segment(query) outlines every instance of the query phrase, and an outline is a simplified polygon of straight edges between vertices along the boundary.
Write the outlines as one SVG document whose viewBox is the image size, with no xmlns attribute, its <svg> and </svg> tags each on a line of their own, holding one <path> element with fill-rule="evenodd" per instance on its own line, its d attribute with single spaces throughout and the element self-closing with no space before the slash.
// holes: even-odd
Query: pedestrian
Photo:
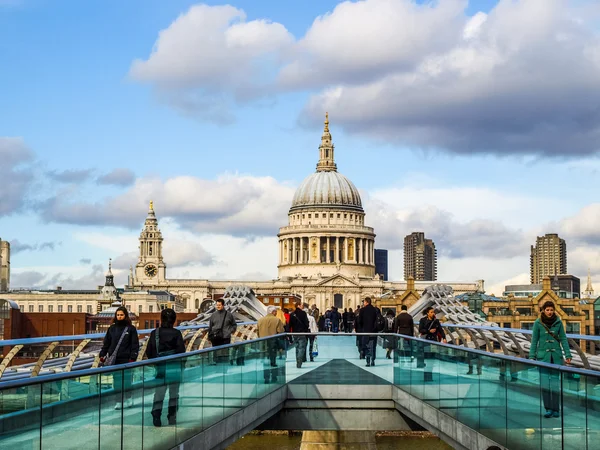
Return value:
<svg viewBox="0 0 600 450">
<path fill-rule="evenodd" d="M 316 332 L 317 334 L 319 330 L 315 318 L 310 314 L 308 315 L 309 325 L 309 329 L 312 334 L 308 336 L 309 343 L 308 348 L 310 362 L 314 362 L 314 345 L 316 337 Z M 306 302 L 303 307 L 308 308 L 308 304 Z M 306 356 L 304 360 L 306 363 Z"/>
<path fill-rule="evenodd" d="M 412 316 L 408 313 L 406 305 L 402 305 L 400 312 L 394 321 L 394 332 L 404 336 L 414 337 L 414 321 Z M 413 340 L 401 338 L 399 343 L 401 352 L 404 357 L 409 357 L 413 358 L 412 353 L 412 348 Z"/>
<path fill-rule="evenodd" d="M 361 333 L 362 331 L 360 324 L 358 319 L 360 315 L 360 306 L 357 306 L 356 310 L 355 311 L 355 323 L 354 325 L 356 334 L 357 333 Z M 359 353 L 359 359 L 364 359 L 365 357 L 363 350 L 362 341 L 362 336 L 356 336 L 356 345 L 358 349 Z"/>
<path fill-rule="evenodd" d="M 330 332 L 332 331 L 331 320 L 332 312 L 330 308 L 327 308 L 326 312 L 325 313 L 325 330 L 326 332 Z"/>
<path fill-rule="evenodd" d="M 334 306 L 333 308 L 332 306 L 331 317 L 331 331 L 334 333 L 338 333 L 339 331 L 340 324 L 342 317 L 340 313 L 338 312 L 338 308 Z"/>
<path fill-rule="evenodd" d="M 572 357 L 569 346 L 563 323 L 555 311 L 555 304 L 551 301 L 547 301 L 543 304 L 540 316 L 534 323 L 532 334 L 532 339 L 529 354 L 529 358 L 551 364 L 570 364 Z M 542 386 L 542 393 L 544 406 L 546 410 L 544 417 L 548 418 L 553 417 L 560 417 L 560 383 L 558 371 L 549 370 L 542 367 L 540 379 Z"/>
<path fill-rule="evenodd" d="M 162 363 L 157 363 L 157 369 L 156 380 L 161 383 L 155 388 L 153 405 L 151 414 L 153 418 L 153 425 L 156 427 L 162 427 L 161 418 L 164 400 L 167 389 L 169 390 L 168 413 L 167 417 L 169 425 L 176 425 L 176 416 L 178 407 L 179 391 L 182 375 L 181 368 L 182 360 L 175 360 Z M 174 328 L 176 320 L 176 314 L 174 310 L 170 308 L 166 308 L 161 311 L 161 323 L 159 327 L 152 331 L 150 335 L 146 352 L 148 359 L 158 358 L 175 354 L 182 354 L 186 351 L 182 334 L 178 329 Z"/>
<path fill-rule="evenodd" d="M 358 324 L 362 333 L 370 333 L 373 335 L 367 336 L 362 336 L 362 352 L 366 359 L 366 367 L 375 366 L 377 335 L 376 337 L 377 329 L 377 309 L 372 305 L 372 301 L 370 297 L 366 297 L 363 301 L 363 306 L 360 310 L 358 318 Z"/>
<path fill-rule="evenodd" d="M 318 317 L 317 323 L 318 331 L 320 332 L 324 332 L 325 330 L 325 319 L 323 314 L 320 314 L 319 319 Z"/>
<path fill-rule="evenodd" d="M 395 333 L 394 322 L 394 312 L 389 308 L 386 313 L 385 319 L 385 323 L 383 332 L 386 333 L 391 334 Z M 392 359 L 391 356 L 392 351 L 396 348 L 396 340 L 395 336 L 384 336 L 384 347 L 386 350 L 386 359 Z"/>
<path fill-rule="evenodd" d="M 257 327 L 257 334 L 259 338 L 263 338 L 280 334 L 284 332 L 284 327 L 282 321 L 277 316 L 279 309 L 274 306 L 269 306 L 267 309 L 267 315 L 258 320 Z M 267 355 L 269 360 L 268 365 L 263 371 L 265 384 L 273 383 L 277 382 L 277 366 L 276 359 L 277 351 L 280 347 L 279 343 L 279 339 L 274 338 L 266 340 Z"/>
<path fill-rule="evenodd" d="M 208 338 L 213 346 L 214 347 L 231 344 L 231 336 L 237 327 L 235 320 L 232 314 L 224 308 L 224 300 L 221 298 L 216 300 L 215 306 L 216 310 L 209 318 Z M 219 354 L 213 354 L 213 359 L 211 365 L 216 365 Z"/>
<path fill-rule="evenodd" d="M 102 347 L 99 353 L 100 360 L 103 365 L 108 366 L 123 364 L 136 361 L 139 351 L 139 340 L 136 328 L 132 325 L 127 308 L 120 306 L 116 309 L 112 324 L 108 329 L 104 338 Z M 118 370 L 113 373 L 113 387 L 115 392 L 121 391 L 124 403 L 117 401 L 114 408 L 119 411 L 123 407 L 130 408 L 133 404 L 132 394 L 131 390 L 133 374 L 131 370 Z"/>
<path fill-rule="evenodd" d="M 435 316 L 435 312 L 434 308 L 430 306 L 425 309 L 424 316 L 419 323 L 419 332 L 421 338 L 429 341 L 438 342 L 441 340 L 445 343 L 446 341 L 444 332 L 439 321 Z M 429 359 L 433 359 L 433 353 L 429 344 L 425 344 L 421 342 L 419 344 L 417 356 L 417 368 L 426 368 L 425 357 Z M 424 381 L 433 381 L 433 377 L 431 369 L 429 370 L 424 370 Z"/>
<path fill-rule="evenodd" d="M 346 333 L 351 333 L 354 329 L 355 317 L 355 313 L 354 313 L 352 308 L 349 308 L 347 314 L 344 325 L 344 329 Z"/>
<path fill-rule="evenodd" d="M 316 304 L 313 304 L 310 311 L 310 315 L 315 319 L 316 322 L 319 319 L 320 313 L 319 309 L 317 308 Z"/>
<path fill-rule="evenodd" d="M 292 333 L 308 333 L 310 332 L 308 316 L 304 310 L 303 312 L 303 303 L 299 301 L 295 304 L 296 308 L 295 311 L 290 314 L 290 329 Z M 297 368 L 301 368 L 303 362 L 306 356 L 307 339 L 307 335 L 300 335 L 298 336 L 294 336 L 294 341 L 296 345 L 296 360 Z"/>
<path fill-rule="evenodd" d="M 287 338 L 277 340 L 277 352 L 279 356 L 278 359 L 283 359 L 283 354 L 287 351 L 288 343 Z M 284 332 L 288 332 L 289 330 L 284 311 L 280 308 L 276 308 L 276 316 L 282 323 L 284 330 Z"/>
</svg>

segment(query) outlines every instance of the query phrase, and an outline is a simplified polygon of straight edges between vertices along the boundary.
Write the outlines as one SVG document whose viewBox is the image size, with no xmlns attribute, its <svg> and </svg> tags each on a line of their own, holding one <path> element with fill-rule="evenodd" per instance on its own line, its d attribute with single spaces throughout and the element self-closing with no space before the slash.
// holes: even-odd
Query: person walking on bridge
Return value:
<svg viewBox="0 0 600 450">
<path fill-rule="evenodd" d="M 209 320 L 208 337 L 213 347 L 230 344 L 232 335 L 238 327 L 232 314 L 224 308 L 224 300 L 221 298 L 216 300 L 215 306 L 216 310 L 211 316 Z M 213 354 L 214 359 L 212 365 L 216 365 L 217 355 Z"/>
<path fill-rule="evenodd" d="M 295 311 L 290 314 L 290 328 L 292 333 L 308 333 L 310 332 L 308 316 L 304 310 L 303 312 L 303 306 L 302 302 L 297 302 Z M 294 340 L 296 344 L 296 358 L 297 368 L 301 368 L 303 362 L 306 356 L 307 338 L 306 334 L 299 336 L 294 336 Z"/>
<path fill-rule="evenodd" d="M 267 315 L 258 320 L 257 327 L 257 334 L 259 338 L 263 338 L 283 333 L 284 329 L 283 322 L 277 318 L 278 308 L 274 306 L 269 306 L 267 309 Z M 280 348 L 278 339 L 270 339 L 265 341 L 266 343 L 267 353 L 269 361 L 269 367 L 264 369 L 264 376 L 265 384 L 277 381 L 277 365 L 276 361 L 277 351 Z"/>
<path fill-rule="evenodd" d="M 127 308 L 121 306 L 116 309 L 113 323 L 107 331 L 99 355 L 101 364 L 107 366 L 123 364 L 136 361 L 139 353 L 139 340 L 136 328 L 132 324 Z M 123 371 L 118 370 L 113 373 L 113 383 L 114 391 L 123 398 L 125 408 L 133 407 L 132 393 L 131 389 L 133 372 L 131 370 Z M 117 401 L 115 407 L 116 410 L 120 410 L 123 406 L 123 402 Z"/>
<path fill-rule="evenodd" d="M 419 321 L 419 332 L 421 338 L 430 341 L 437 342 L 441 341 L 446 343 L 445 334 L 440 322 L 436 317 L 434 308 L 430 306 L 426 308 L 424 314 L 426 315 Z M 431 347 L 431 346 L 420 342 L 418 347 L 417 362 L 417 368 L 426 368 L 425 357 L 433 361 L 433 353 L 439 348 L 436 346 Z M 430 366 L 429 370 L 425 369 L 424 374 L 424 381 L 433 381 L 432 369 Z"/>
<path fill-rule="evenodd" d="M 313 357 L 315 338 L 316 340 L 316 334 L 319 330 L 315 318 L 310 314 L 307 315 L 309 322 L 309 329 L 312 334 L 308 338 L 309 343 L 308 348 L 309 357 L 311 362 L 314 362 L 314 355 Z M 304 303 L 304 308 L 308 310 L 308 303 Z M 306 355 L 304 358 L 304 362 L 306 362 Z"/>
<path fill-rule="evenodd" d="M 358 317 L 358 325 L 361 333 L 372 333 L 372 336 L 361 336 L 362 340 L 362 351 L 366 359 L 366 367 L 375 366 L 377 335 L 376 337 L 377 329 L 377 323 L 378 310 L 372 305 L 372 301 L 370 297 L 366 297 L 363 301 L 363 307 L 360 309 Z"/>
<path fill-rule="evenodd" d="M 414 321 L 412 316 L 407 312 L 407 305 L 402 305 L 400 312 L 394 321 L 394 332 L 401 335 L 412 337 L 414 337 Z M 400 350 L 405 357 L 412 357 L 412 340 L 408 339 L 404 339 L 400 338 Z"/>
<path fill-rule="evenodd" d="M 563 324 L 555 311 L 555 304 L 551 301 L 547 301 L 543 304 L 540 317 L 534 323 L 532 334 L 532 339 L 529 354 L 529 358 L 551 364 L 570 364 L 572 356 L 570 350 L 568 341 Z M 542 385 L 542 393 L 544 406 L 546 410 L 544 417 L 548 418 L 553 417 L 560 417 L 559 409 L 560 397 L 559 387 L 560 382 L 558 372 L 543 368 L 540 368 L 540 381 Z M 564 351 L 565 359 L 563 359 L 563 352 Z"/>
<path fill-rule="evenodd" d="M 153 425 L 156 427 L 162 427 L 161 418 L 164 400 L 167 389 L 169 390 L 168 413 L 167 417 L 169 425 L 176 425 L 176 415 L 178 407 L 179 389 L 182 375 L 181 370 L 182 361 L 177 360 L 160 363 L 156 364 L 156 379 L 159 384 L 155 389 L 153 405 L 151 414 L 153 418 Z M 176 314 L 174 310 L 169 307 L 161 311 L 161 322 L 160 326 L 151 332 L 148 343 L 147 354 L 148 359 L 158 358 L 175 354 L 181 354 L 186 352 L 182 333 L 174 327 L 176 320 Z"/>
</svg>

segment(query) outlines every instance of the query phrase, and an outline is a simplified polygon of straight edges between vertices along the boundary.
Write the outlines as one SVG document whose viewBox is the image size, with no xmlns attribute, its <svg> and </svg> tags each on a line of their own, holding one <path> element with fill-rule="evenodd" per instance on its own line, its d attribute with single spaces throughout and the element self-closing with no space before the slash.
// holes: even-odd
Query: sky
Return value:
<svg viewBox="0 0 600 450">
<path fill-rule="evenodd" d="M 329 113 L 338 169 L 360 189 L 368 224 L 376 229 L 376 247 L 389 249 L 390 279 L 403 279 L 403 236 L 413 231 L 424 231 L 438 249 L 438 279 L 445 281 L 485 280 L 486 292 L 500 294 L 505 284 L 529 282 L 529 253 L 536 236 L 556 232 L 567 241 L 568 272 L 585 280 L 589 269 L 600 291 L 600 204 L 598 200 L 600 117 L 600 4 L 577 0 L 441 0 L 437 1 L 375 0 L 337 2 L 333 0 L 197 2 L 178 0 L 87 0 L 0 0 L 0 239 L 11 241 L 12 287 L 92 288 L 101 283 L 111 257 L 117 285 L 126 283 L 129 265 L 136 263 L 138 237 L 152 199 L 164 238 L 164 253 L 168 278 L 261 280 L 277 278 L 277 230 L 287 224 L 287 213 L 296 187 L 315 170 L 325 111 Z"/>
</svg>

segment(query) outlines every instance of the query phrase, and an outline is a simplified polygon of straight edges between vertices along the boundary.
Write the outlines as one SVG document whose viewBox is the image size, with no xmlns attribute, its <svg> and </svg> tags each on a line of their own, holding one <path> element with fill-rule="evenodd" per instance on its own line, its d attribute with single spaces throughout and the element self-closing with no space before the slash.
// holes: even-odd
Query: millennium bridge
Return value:
<svg viewBox="0 0 600 450">
<path fill-rule="evenodd" d="M 365 367 L 355 346 L 360 333 L 318 333 L 318 358 L 297 369 L 293 347 L 281 351 L 275 368 L 269 365 L 268 348 L 294 333 L 256 339 L 256 320 L 265 315 L 266 308 L 246 286 L 230 286 L 225 295 L 226 305 L 239 323 L 231 345 L 209 348 L 205 329 L 210 310 L 180 327 L 185 338 L 187 353 L 149 360 L 144 358 L 149 330 L 140 330 L 141 350 L 137 362 L 117 366 L 98 367 L 98 353 L 103 335 L 98 334 L 1 341 L 6 356 L 0 365 L 0 448 L 29 449 L 223 449 L 251 430 L 303 430 L 308 437 L 313 432 L 333 432 L 332 447 L 311 446 L 309 437 L 301 448 L 333 448 L 341 442 L 374 449 L 373 435 L 376 431 L 430 430 L 456 449 L 596 449 L 600 440 L 600 360 L 596 354 L 600 337 L 568 334 L 573 356 L 572 366 L 553 365 L 526 359 L 532 334 L 529 330 L 505 329 L 484 320 L 453 297 L 450 287 L 435 285 L 428 288 L 409 311 L 416 318 L 429 306 L 433 306 L 447 331 L 448 344 L 378 333 L 378 347 L 391 338 L 399 343 L 392 359 L 385 359 L 381 347 L 374 367 Z M 176 424 L 153 427 L 151 412 L 155 390 L 174 383 L 179 384 L 179 407 Z M 560 417 L 544 418 L 543 395 L 551 390 L 559 395 Z M 22 352 L 38 354 L 36 362 L 23 365 L 9 365 Z M 425 345 L 429 346 L 424 367 L 418 367 L 413 354 Z M 64 357 L 54 357 L 56 348 L 71 349 Z M 126 399 L 131 399 L 130 407 L 114 409 Z"/>
</svg>

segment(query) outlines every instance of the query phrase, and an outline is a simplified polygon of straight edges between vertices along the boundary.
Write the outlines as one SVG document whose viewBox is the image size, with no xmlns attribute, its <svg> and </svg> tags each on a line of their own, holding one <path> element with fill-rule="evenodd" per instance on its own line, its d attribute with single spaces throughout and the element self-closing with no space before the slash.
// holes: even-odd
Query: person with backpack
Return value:
<svg viewBox="0 0 600 450">
<path fill-rule="evenodd" d="M 376 308 L 372 305 L 372 301 L 370 297 L 366 297 L 363 301 L 363 307 L 359 310 L 358 320 L 359 328 L 362 333 L 369 333 L 373 335 L 369 336 L 362 336 L 362 351 L 366 359 L 366 366 L 370 367 L 375 365 L 377 336 L 374 334 L 378 332 L 378 316 L 381 316 Z"/>
<path fill-rule="evenodd" d="M 99 353 L 100 361 L 103 366 L 112 366 L 136 361 L 139 353 L 139 340 L 136 328 L 132 324 L 127 308 L 123 306 L 119 306 L 115 312 L 113 323 L 107 331 L 103 341 L 102 347 Z M 113 386 L 115 392 L 123 392 L 123 397 L 124 403 L 119 401 L 115 405 L 115 410 L 120 410 L 123 406 L 127 408 L 133 406 L 133 402 L 131 389 L 133 372 L 131 370 L 125 371 L 118 370 L 113 373 Z"/>
<path fill-rule="evenodd" d="M 572 357 L 570 350 L 568 341 L 562 321 L 555 312 L 555 304 L 551 301 L 547 301 L 542 305 L 540 317 L 534 323 L 532 334 L 532 339 L 529 354 L 529 358 L 551 364 L 570 364 Z M 560 377 L 545 368 L 541 370 L 540 381 L 544 406 L 546 412 L 544 416 L 546 419 L 552 417 L 556 418 L 560 417 Z"/>
<path fill-rule="evenodd" d="M 182 361 L 176 360 L 157 364 L 156 369 L 157 369 L 156 380 L 160 383 L 155 390 L 152 410 L 153 424 L 156 427 L 162 427 L 161 418 L 164 400 L 167 389 L 169 390 L 168 413 L 167 419 L 169 425 L 176 425 L 176 415 L 178 407 L 179 391 L 181 379 L 181 367 Z M 169 307 L 161 311 L 161 323 L 159 327 L 152 331 L 150 335 L 146 352 L 148 359 L 158 358 L 175 354 L 181 354 L 186 352 L 182 333 L 174 327 L 176 320 L 176 314 L 174 310 Z"/>
<path fill-rule="evenodd" d="M 395 333 L 394 322 L 394 312 L 389 308 L 385 316 L 385 323 L 383 332 L 392 334 Z M 384 347 L 386 350 L 386 359 L 392 359 L 391 356 L 392 352 L 396 347 L 396 336 L 386 336 L 384 339 Z"/>
</svg>

